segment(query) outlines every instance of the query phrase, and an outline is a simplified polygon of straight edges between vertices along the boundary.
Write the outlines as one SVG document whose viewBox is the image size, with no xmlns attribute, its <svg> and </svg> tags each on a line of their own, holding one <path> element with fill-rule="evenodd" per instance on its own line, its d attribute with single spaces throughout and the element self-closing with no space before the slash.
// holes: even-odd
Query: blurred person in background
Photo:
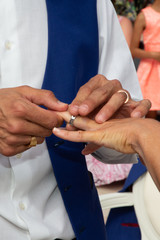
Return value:
<svg viewBox="0 0 160 240">
<path fill-rule="evenodd" d="M 147 115 L 147 117 L 156 118 L 157 116 L 157 111 L 160 110 L 160 96 L 159 92 L 160 86 L 160 0 L 155 0 L 154 2 L 143 9 L 141 11 L 137 17 L 134 26 L 133 36 L 131 46 L 131 50 L 133 58 L 135 57 L 141 59 L 137 72 L 142 92 L 144 98 L 148 98 L 152 104 L 150 111 Z M 143 38 L 144 49 L 140 48 L 139 44 L 142 36 Z"/>
<path fill-rule="evenodd" d="M 114 0 L 114 4 L 117 14 L 124 16 L 126 16 L 128 18 L 134 23 L 135 19 L 136 21 L 137 14 L 139 14 L 140 10 L 145 7 L 146 7 L 148 3 L 152 2 L 152 0 Z"/>
<path fill-rule="evenodd" d="M 133 27 L 132 23 L 127 17 L 120 15 L 118 15 L 118 17 L 122 30 L 128 45 L 130 47 L 132 37 L 133 31 Z"/>
<path fill-rule="evenodd" d="M 112 2 L 116 10 L 120 24 L 126 40 L 128 44 L 129 48 L 130 47 L 131 39 L 132 39 L 133 27 L 131 20 L 129 18 L 118 11 L 117 12 L 116 5 L 116 0 L 112 0 Z"/>
<path fill-rule="evenodd" d="M 123 16 L 130 20 L 132 23 L 132 28 L 137 16 L 143 7 L 144 8 L 149 3 L 153 0 L 114 0 L 112 1 L 113 3 L 115 8 L 118 15 Z M 133 60 L 136 68 L 137 70 L 140 60 L 139 58 L 134 58 Z M 140 48 L 144 49 L 143 48 L 143 39 L 141 39 L 140 44 Z M 133 34 L 133 31 L 132 32 Z"/>
</svg>

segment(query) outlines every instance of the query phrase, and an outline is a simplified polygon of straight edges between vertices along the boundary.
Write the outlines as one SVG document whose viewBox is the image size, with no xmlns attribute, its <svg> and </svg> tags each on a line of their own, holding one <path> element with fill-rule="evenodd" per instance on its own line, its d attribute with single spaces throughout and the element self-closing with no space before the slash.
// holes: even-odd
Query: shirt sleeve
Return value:
<svg viewBox="0 0 160 240">
<path fill-rule="evenodd" d="M 123 88 L 129 91 L 133 100 L 141 100 L 142 98 L 141 90 L 139 84 L 136 71 L 134 65 L 131 54 L 119 23 L 117 15 L 112 4 L 110 0 L 97 0 L 97 15 L 98 19 L 99 39 L 99 68 L 98 73 L 104 75 L 108 80 L 117 79 L 121 82 Z M 113 164 L 117 163 L 137 163 L 137 154 L 123 154 L 111 149 L 105 148 L 103 147 L 98 150 L 91 155 L 102 162 L 107 163 Z"/>
<path fill-rule="evenodd" d="M 102 162 L 108 164 L 123 164 L 138 163 L 138 158 L 137 154 L 124 154 L 108 148 L 102 147 L 98 149 L 98 150 L 91 154 L 93 157 Z"/>
</svg>

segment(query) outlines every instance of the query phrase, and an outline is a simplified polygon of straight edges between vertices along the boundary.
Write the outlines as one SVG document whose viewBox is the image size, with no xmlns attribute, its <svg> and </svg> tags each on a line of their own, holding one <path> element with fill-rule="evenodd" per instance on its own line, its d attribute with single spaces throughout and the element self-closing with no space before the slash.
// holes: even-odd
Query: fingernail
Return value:
<svg viewBox="0 0 160 240">
<path fill-rule="evenodd" d="M 78 111 L 79 106 L 77 105 L 72 105 L 71 108 L 73 111 Z"/>
<path fill-rule="evenodd" d="M 53 130 L 55 132 L 59 132 L 61 130 L 58 128 L 54 127 Z"/>
<path fill-rule="evenodd" d="M 89 113 L 88 112 L 88 108 L 89 110 L 88 105 L 82 105 L 79 107 L 79 111 L 80 111 L 85 114 Z"/>
<path fill-rule="evenodd" d="M 141 113 L 140 112 L 136 112 L 132 114 L 131 113 L 131 117 L 137 118 L 141 118 Z"/>
<path fill-rule="evenodd" d="M 68 104 L 60 101 L 57 101 L 58 104 L 62 105 L 66 105 Z"/>
<path fill-rule="evenodd" d="M 72 105 L 70 106 L 69 107 L 69 113 L 70 111 L 71 115 L 76 115 L 74 116 L 78 115 L 78 111 L 79 107 L 78 105 Z"/>
<path fill-rule="evenodd" d="M 102 114 L 97 116 L 96 117 L 96 121 L 99 123 L 104 123 L 106 121 L 106 117 Z"/>
<path fill-rule="evenodd" d="M 84 148 L 81 152 L 82 155 L 88 155 L 88 154 L 85 150 Z"/>
</svg>

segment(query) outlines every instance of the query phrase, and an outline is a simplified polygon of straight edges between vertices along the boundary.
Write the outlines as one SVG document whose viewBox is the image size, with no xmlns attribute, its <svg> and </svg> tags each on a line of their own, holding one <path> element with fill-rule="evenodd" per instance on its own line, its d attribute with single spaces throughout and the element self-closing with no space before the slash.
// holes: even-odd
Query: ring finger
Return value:
<svg viewBox="0 0 160 240">
<path fill-rule="evenodd" d="M 98 113 L 95 118 L 96 122 L 101 123 L 105 122 L 107 120 L 114 115 L 119 108 L 125 103 L 126 99 L 126 97 L 127 95 L 122 92 L 118 92 L 118 90 L 116 93 L 112 95 L 112 96 L 109 100 L 101 109 Z M 125 90 L 125 93 L 126 91 L 129 97 L 130 97 L 129 93 Z"/>
<path fill-rule="evenodd" d="M 25 136 L 19 135 L 11 135 L 7 136 L 4 140 L 5 144 L 9 146 L 13 146 L 16 147 L 21 146 L 25 145 L 23 146 L 28 146 L 31 142 L 33 136 L 27 136 L 23 135 Z M 37 136 L 36 139 L 37 144 L 41 144 L 44 140 L 44 137 L 41 137 Z"/>
</svg>

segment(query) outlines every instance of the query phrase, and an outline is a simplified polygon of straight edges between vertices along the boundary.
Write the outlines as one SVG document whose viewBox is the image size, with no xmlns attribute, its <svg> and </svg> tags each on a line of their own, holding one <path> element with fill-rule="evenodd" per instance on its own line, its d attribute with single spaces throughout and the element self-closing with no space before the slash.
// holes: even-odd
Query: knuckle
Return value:
<svg viewBox="0 0 160 240">
<path fill-rule="evenodd" d="M 27 89 L 27 91 L 31 89 L 31 87 L 27 85 L 24 85 L 16 88 L 20 88 L 22 91 L 26 91 Z"/>
<path fill-rule="evenodd" d="M 77 131 L 78 137 L 78 138 L 81 142 L 82 136 L 83 134 L 81 130 L 79 130 Z"/>
<path fill-rule="evenodd" d="M 109 90 L 107 86 L 103 86 L 99 88 L 96 90 L 96 96 L 101 97 L 99 98 L 103 98 L 105 95 L 105 99 L 106 98 L 109 92 Z M 96 99 L 95 98 L 95 100 L 96 100 Z"/>
<path fill-rule="evenodd" d="M 97 97 L 93 96 L 88 98 L 85 103 L 88 105 L 89 109 L 93 109 L 96 108 L 98 106 L 100 106 L 98 105 L 102 102 L 101 98 L 102 100 L 102 94 L 100 94 L 97 92 L 96 92 L 99 99 L 97 101 Z M 93 107 L 94 105 L 94 108 Z"/>
<path fill-rule="evenodd" d="M 21 99 L 22 100 L 17 100 L 13 103 L 12 108 L 12 112 L 15 116 L 24 117 L 26 114 L 27 107 L 25 102 Z"/>
<path fill-rule="evenodd" d="M 13 136 L 10 136 L 6 137 L 5 141 L 7 145 L 13 145 L 15 142 L 15 138 Z"/>
<path fill-rule="evenodd" d="M 84 92 L 84 90 L 87 95 L 89 95 L 92 91 L 91 87 L 88 85 L 84 86 L 83 85 L 81 91 Z"/>
<path fill-rule="evenodd" d="M 117 89 L 121 89 L 122 87 L 122 86 L 119 80 L 115 79 L 112 80 L 113 86 Z"/>
<path fill-rule="evenodd" d="M 87 84 L 82 85 L 79 89 L 79 92 L 84 90 L 87 86 Z"/>
<path fill-rule="evenodd" d="M 47 98 L 54 98 L 55 97 L 54 93 L 50 90 L 43 90 L 44 96 L 45 94 Z"/>
<path fill-rule="evenodd" d="M 9 121 L 7 125 L 7 131 L 12 134 L 16 134 L 20 132 L 22 128 L 22 124 L 18 121 L 16 121 L 12 119 L 12 120 Z"/>
<path fill-rule="evenodd" d="M 21 95 L 27 91 L 28 91 L 32 88 L 31 87 L 27 85 L 22 85 L 24 86 L 20 86 L 16 87 L 16 92 Z"/>
<path fill-rule="evenodd" d="M 144 99 L 140 101 L 139 104 L 141 107 L 142 108 L 143 108 L 148 111 L 149 111 L 150 107 L 151 109 L 152 104 L 150 100 L 148 99 Z"/>
<path fill-rule="evenodd" d="M 83 94 L 88 95 L 92 92 L 92 89 L 89 84 L 84 84 L 86 85 L 81 86 L 79 90 L 79 98 L 80 98 L 80 94 L 81 94 L 85 95 Z M 80 100 L 81 99 L 79 99 L 79 100 Z"/>
<path fill-rule="evenodd" d="M 148 110 L 151 108 L 152 104 L 150 100 L 148 99 L 146 99 L 147 107 L 148 105 Z"/>
<path fill-rule="evenodd" d="M 2 155 L 7 156 L 5 157 L 10 157 L 14 155 L 15 155 L 15 149 L 11 147 L 6 147 L 6 148 L 1 150 Z"/>
<path fill-rule="evenodd" d="M 103 85 L 107 83 L 105 82 L 108 81 L 106 77 L 105 76 L 101 74 L 98 74 L 92 78 L 91 77 L 91 81 L 96 81 L 99 85 Z"/>
<path fill-rule="evenodd" d="M 106 135 L 105 131 L 100 131 L 101 135 L 100 134 L 99 141 L 102 146 L 106 141 Z"/>
</svg>

